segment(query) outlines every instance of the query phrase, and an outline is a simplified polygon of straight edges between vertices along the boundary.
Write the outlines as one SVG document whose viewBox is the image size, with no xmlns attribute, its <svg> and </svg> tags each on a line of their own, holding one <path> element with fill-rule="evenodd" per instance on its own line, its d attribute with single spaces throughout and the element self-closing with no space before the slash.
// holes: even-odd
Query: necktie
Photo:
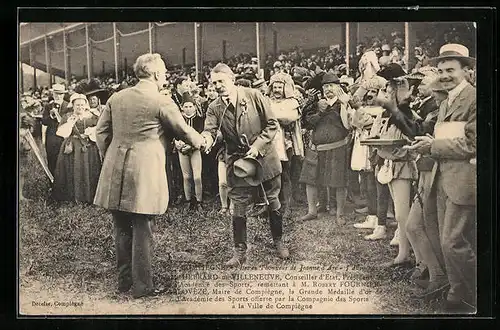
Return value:
<svg viewBox="0 0 500 330">
<path fill-rule="evenodd" d="M 235 114 L 235 108 L 233 104 L 232 104 L 230 99 L 229 97 L 225 97 L 224 99 L 227 106 L 227 110 L 231 112 L 234 116 Z"/>
</svg>

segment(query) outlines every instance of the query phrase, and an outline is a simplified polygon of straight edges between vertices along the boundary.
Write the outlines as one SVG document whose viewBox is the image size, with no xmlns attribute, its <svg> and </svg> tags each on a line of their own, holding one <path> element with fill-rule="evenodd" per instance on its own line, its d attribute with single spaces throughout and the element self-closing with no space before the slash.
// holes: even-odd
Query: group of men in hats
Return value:
<svg viewBox="0 0 500 330">
<path fill-rule="evenodd" d="M 468 48 L 458 44 L 447 44 L 441 47 L 439 56 L 429 60 L 430 66 L 422 67 L 410 74 L 406 74 L 400 65 L 392 62 L 375 74 L 386 79 L 394 92 L 396 102 L 395 106 L 390 106 L 392 119 L 398 127 L 413 142 L 403 148 L 418 154 L 417 164 L 419 175 L 418 188 L 412 203 L 405 228 L 401 228 L 407 235 L 418 262 L 424 264 L 427 274 L 414 272 L 411 277 L 420 289 L 415 292 L 414 297 L 427 299 L 446 293 L 444 305 L 446 312 L 474 312 L 476 304 L 476 163 L 476 89 L 468 81 L 469 71 L 475 67 L 475 59 L 469 56 Z M 418 81 L 420 100 L 412 104 L 413 115 L 408 115 L 412 81 Z M 373 228 L 368 217 L 366 222 L 355 227 L 359 228 Z"/>
</svg>

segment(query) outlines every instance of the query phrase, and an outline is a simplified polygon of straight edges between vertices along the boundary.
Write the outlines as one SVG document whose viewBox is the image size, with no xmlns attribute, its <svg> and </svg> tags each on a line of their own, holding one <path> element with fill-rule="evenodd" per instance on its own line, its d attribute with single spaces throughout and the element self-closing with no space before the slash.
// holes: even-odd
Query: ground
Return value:
<svg viewBox="0 0 500 330">
<path fill-rule="evenodd" d="M 172 294 L 168 290 L 164 295 L 133 300 L 130 296 L 116 294 L 116 279 L 112 219 L 107 211 L 90 205 L 67 203 L 52 205 L 47 203 L 49 184 L 36 160 L 29 158 L 30 169 L 24 191 L 30 202 L 21 202 L 19 209 L 19 238 L 20 304 L 21 310 L 40 313 L 40 309 L 33 308 L 32 301 L 82 301 L 84 306 L 74 307 L 77 314 L 160 314 L 197 312 L 192 307 L 177 304 L 175 310 L 169 309 Z M 372 242 L 363 241 L 363 236 L 370 232 L 354 229 L 352 224 L 362 219 L 353 213 L 353 204 L 349 206 L 349 216 L 346 226 L 338 227 L 334 222 L 334 217 L 326 215 L 317 220 L 300 223 L 296 218 L 305 213 L 306 206 L 296 202 L 293 206 L 294 219 L 284 222 L 285 241 L 291 252 L 290 260 L 284 261 L 278 258 L 272 246 L 268 225 L 264 219 L 251 218 L 248 222 L 249 259 L 247 266 L 265 270 L 281 265 L 349 265 L 362 275 L 370 279 L 376 292 L 368 305 L 358 304 L 349 309 L 341 308 L 328 310 L 323 313 L 340 314 L 344 313 L 413 314 L 434 313 L 435 307 L 410 298 L 411 286 L 408 280 L 409 269 L 386 269 L 378 266 L 397 255 L 397 248 L 389 247 L 389 241 L 395 229 L 391 226 L 387 240 Z M 217 215 L 219 204 L 215 199 L 207 202 L 204 211 L 198 214 L 190 214 L 175 208 L 169 209 L 166 215 L 157 217 L 154 235 L 154 247 L 153 266 L 155 283 L 174 289 L 173 270 L 184 270 L 198 266 L 221 266 L 232 255 L 232 239 L 230 218 Z M 71 310 L 53 308 L 43 313 L 69 313 Z"/>
</svg>

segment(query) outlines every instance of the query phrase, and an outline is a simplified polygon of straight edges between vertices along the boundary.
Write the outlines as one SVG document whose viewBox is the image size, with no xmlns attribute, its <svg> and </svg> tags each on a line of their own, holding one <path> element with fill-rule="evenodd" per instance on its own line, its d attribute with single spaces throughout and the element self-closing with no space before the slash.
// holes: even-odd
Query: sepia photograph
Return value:
<svg viewBox="0 0 500 330">
<path fill-rule="evenodd" d="M 477 235 L 476 22 L 403 22 L 394 17 L 392 22 L 202 22 L 48 22 L 18 21 L 18 268 L 18 312 L 19 316 L 140 315 L 475 315 L 477 311 Z"/>
</svg>

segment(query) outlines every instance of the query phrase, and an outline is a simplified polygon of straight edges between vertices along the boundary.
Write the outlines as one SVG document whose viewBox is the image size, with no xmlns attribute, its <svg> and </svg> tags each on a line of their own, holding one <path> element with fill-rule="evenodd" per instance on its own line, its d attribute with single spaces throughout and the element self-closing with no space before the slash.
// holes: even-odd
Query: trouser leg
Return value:
<svg viewBox="0 0 500 330">
<path fill-rule="evenodd" d="M 281 181 L 281 188 L 279 194 L 279 200 L 282 207 L 282 213 L 285 213 L 289 209 L 290 205 L 291 198 L 292 192 L 291 188 L 290 165 L 290 161 L 282 161 L 282 172 L 280 177 Z"/>
<path fill-rule="evenodd" d="M 150 216 L 139 214 L 133 214 L 132 217 L 133 235 L 132 246 L 132 268 L 133 288 L 132 286 L 133 295 L 142 295 L 152 290 L 153 290 L 151 256 L 152 234 L 150 224 L 149 222 L 151 218 Z"/>
<path fill-rule="evenodd" d="M 475 238 L 474 232 L 476 231 L 475 206 L 463 205 L 454 204 L 445 194 L 445 208 L 442 220 L 440 222 L 440 237 L 446 270 L 450 284 L 447 300 L 457 302 L 462 300 L 474 305 L 476 302 L 476 278 L 477 276 L 475 242 L 473 242 Z M 442 188 L 442 181 L 439 176 L 437 185 L 441 186 L 440 193 L 446 194 Z"/>
<path fill-rule="evenodd" d="M 132 237 L 133 239 L 132 221 L 129 213 L 117 211 L 112 212 L 114 227 L 116 261 L 118 272 L 118 289 L 121 291 L 128 291 L 132 285 Z"/>
<path fill-rule="evenodd" d="M 387 220 L 387 213 L 390 196 L 390 192 L 387 184 L 382 184 L 377 181 L 376 183 L 377 189 L 377 211 L 378 225 L 382 226 L 386 226 Z"/>
</svg>

